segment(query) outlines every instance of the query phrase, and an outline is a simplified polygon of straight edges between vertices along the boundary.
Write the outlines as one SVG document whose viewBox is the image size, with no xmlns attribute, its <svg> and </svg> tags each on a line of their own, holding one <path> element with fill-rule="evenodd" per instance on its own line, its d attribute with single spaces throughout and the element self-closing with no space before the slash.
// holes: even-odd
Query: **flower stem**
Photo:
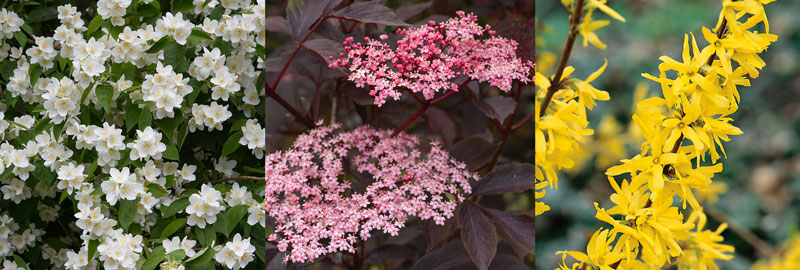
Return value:
<svg viewBox="0 0 800 270">
<path fill-rule="evenodd" d="M 562 76 L 576 39 L 578 32 L 577 27 L 580 22 L 583 10 L 584 0 L 577 0 L 574 4 L 574 10 L 570 18 L 570 31 L 561 55 L 560 60 L 550 86 L 547 90 L 545 97 L 541 104 L 539 115 L 540 117 L 544 115 L 547 108 L 554 94 L 560 89 L 562 82 Z"/>
</svg>

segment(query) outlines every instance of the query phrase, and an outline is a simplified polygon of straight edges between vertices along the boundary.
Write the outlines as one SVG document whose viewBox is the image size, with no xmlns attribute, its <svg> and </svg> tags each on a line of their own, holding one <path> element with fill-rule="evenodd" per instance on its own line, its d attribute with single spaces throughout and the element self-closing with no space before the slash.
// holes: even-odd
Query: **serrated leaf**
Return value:
<svg viewBox="0 0 800 270">
<path fill-rule="evenodd" d="M 185 218 L 178 218 L 180 219 L 176 219 L 169 223 L 161 233 L 160 237 L 163 238 L 168 238 L 174 233 L 185 226 L 187 219 Z"/>
<path fill-rule="evenodd" d="M 507 243 L 521 256 L 535 253 L 535 220 L 533 215 L 526 213 L 519 213 L 521 212 L 511 213 L 489 208 L 482 209 L 492 217 L 492 222 L 495 226 L 499 235 L 503 238 L 503 241 Z"/>
<path fill-rule="evenodd" d="M 134 200 L 126 200 L 122 199 L 124 200 L 120 200 L 119 213 L 119 217 L 120 225 L 123 229 L 127 230 L 131 223 L 132 223 L 133 219 L 137 212 L 138 206 L 138 199 Z"/>
<path fill-rule="evenodd" d="M 493 96 L 486 99 L 476 102 L 477 106 L 489 117 L 497 120 L 502 123 L 514 110 L 516 107 L 516 103 L 513 98 L 504 96 Z"/>
<path fill-rule="evenodd" d="M 465 163 L 470 171 L 474 171 L 486 164 L 497 147 L 497 145 L 493 144 L 478 136 L 470 136 L 454 144 L 450 149 L 450 154 L 459 161 Z"/>
<path fill-rule="evenodd" d="M 427 1 L 422 3 L 413 3 L 404 5 L 397 8 L 395 12 L 399 20 L 404 21 L 408 20 L 410 18 L 419 14 L 430 7 L 432 3 L 431 1 Z"/>
<path fill-rule="evenodd" d="M 341 43 L 325 38 L 320 38 L 318 39 L 310 40 L 303 43 L 303 47 L 321 58 L 328 63 L 334 62 L 328 58 L 332 56 L 336 59 L 343 50 Z"/>
<path fill-rule="evenodd" d="M 156 247 L 151 251 L 150 255 L 145 262 L 141 267 L 142 270 L 154 270 L 158 265 L 164 258 L 166 254 L 165 248 L 160 245 Z"/>
<path fill-rule="evenodd" d="M 184 198 L 179 199 L 172 202 L 166 209 L 162 209 L 163 214 L 163 218 L 167 218 L 185 209 L 190 203 L 188 198 L 184 197 Z"/>
<path fill-rule="evenodd" d="M 462 204 L 458 213 L 458 220 L 462 238 L 465 247 L 471 259 L 479 270 L 487 270 L 496 253 L 497 245 L 495 228 L 490 221 L 481 211 L 479 207 L 469 200 Z"/>
<path fill-rule="evenodd" d="M 35 63 L 30 65 L 29 69 L 29 73 L 30 83 L 31 87 L 35 87 L 35 86 L 38 81 L 40 76 L 41 76 L 43 69 L 44 68 L 37 63 Z"/>
<path fill-rule="evenodd" d="M 100 26 L 103 21 L 102 17 L 98 14 L 99 15 L 95 15 L 93 19 L 90 21 L 86 35 L 90 35 L 96 31 Z"/>
<path fill-rule="evenodd" d="M 447 269 L 461 269 L 456 267 L 462 266 L 466 263 L 469 263 L 468 255 L 464 247 L 461 242 L 456 240 L 456 241 L 451 242 L 441 248 L 428 253 L 421 257 L 411 270 Z"/>
<path fill-rule="evenodd" d="M 298 40 L 309 33 L 309 29 L 316 20 L 322 16 L 323 12 L 329 1 L 325 0 L 290 0 L 287 5 L 286 12 L 288 21 L 294 38 Z"/>
<path fill-rule="evenodd" d="M 219 215 L 217 221 L 214 225 L 215 229 L 220 233 L 228 237 L 233 230 L 239 222 L 247 213 L 249 206 L 245 205 L 239 205 L 230 208 Z"/>
<path fill-rule="evenodd" d="M 228 154 L 232 153 L 238 149 L 242 145 L 238 142 L 243 136 L 242 132 L 235 132 L 227 139 L 223 146 L 222 153 L 223 156 L 227 156 Z"/>
<path fill-rule="evenodd" d="M 534 165 L 525 163 L 511 163 L 497 166 L 490 172 L 481 179 L 473 190 L 473 195 L 479 195 L 498 194 L 522 192 L 526 190 L 534 188 Z"/>
<path fill-rule="evenodd" d="M 393 26 L 411 26 L 398 18 L 394 12 L 383 4 L 376 2 L 356 2 L 348 6 L 333 13 L 331 16 L 334 17 L 353 20 L 363 23 L 372 23 Z"/>
<path fill-rule="evenodd" d="M 95 93 L 101 105 L 107 113 L 110 113 L 111 104 L 113 101 L 114 90 L 111 85 L 103 84 L 105 85 L 100 85 L 95 88 Z"/>
</svg>

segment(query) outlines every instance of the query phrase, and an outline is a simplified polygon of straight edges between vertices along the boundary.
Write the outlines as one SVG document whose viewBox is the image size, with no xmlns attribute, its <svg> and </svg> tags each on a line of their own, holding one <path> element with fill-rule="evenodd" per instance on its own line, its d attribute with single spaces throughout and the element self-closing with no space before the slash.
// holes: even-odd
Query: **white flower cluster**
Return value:
<svg viewBox="0 0 800 270">
<path fill-rule="evenodd" d="M 152 158 L 157 160 L 161 159 L 162 154 L 166 149 L 166 145 L 161 141 L 162 137 L 161 133 L 149 127 L 147 127 L 143 130 L 137 130 L 137 139 L 133 142 L 128 144 L 128 146 L 131 150 L 130 155 L 130 159 L 143 159 Z"/>
<path fill-rule="evenodd" d="M 79 208 L 79 212 L 74 215 L 77 219 L 76 226 L 83 230 L 83 234 L 91 237 L 89 238 L 97 239 L 109 233 L 113 230 L 113 226 L 117 224 L 116 220 L 108 218 L 106 213 L 102 211 L 100 206 L 93 207 L 87 206 Z"/>
<path fill-rule="evenodd" d="M 192 118 L 189 122 L 189 130 L 193 132 L 198 129 L 203 131 L 207 126 L 210 131 L 215 129 L 222 130 L 222 123 L 229 119 L 233 115 L 228 109 L 228 105 L 220 105 L 213 101 L 210 105 L 203 105 L 193 104 L 191 111 Z"/>
<path fill-rule="evenodd" d="M 4 9 L 0 9 L 0 43 L 6 39 L 12 38 L 14 32 L 20 31 L 20 27 L 25 23 L 15 12 Z"/>
<path fill-rule="evenodd" d="M 119 199 L 132 200 L 136 199 L 137 195 L 144 192 L 143 184 L 137 178 L 135 174 L 131 174 L 129 168 L 126 167 L 121 170 L 114 168 L 110 168 L 110 180 L 102 182 L 101 187 L 106 196 L 106 200 L 111 204 L 114 205 Z"/>
<path fill-rule="evenodd" d="M 122 130 L 117 128 L 113 125 L 104 122 L 102 127 L 90 125 L 83 125 L 72 119 L 65 133 L 72 136 L 76 139 L 76 149 L 95 149 L 98 155 L 97 160 L 99 166 L 115 166 L 120 159 L 120 151 L 125 149 L 124 138 L 122 134 Z"/>
<path fill-rule="evenodd" d="M 146 41 L 159 37 L 152 26 L 148 25 L 145 29 L 132 30 L 130 27 L 126 26 L 118 36 L 118 40 L 111 49 L 112 53 L 112 61 L 116 63 L 122 63 L 127 62 L 135 64 L 138 67 L 143 67 L 147 64 L 156 63 L 158 62 L 158 56 L 155 54 L 149 54 L 145 53 L 149 46 Z"/>
<path fill-rule="evenodd" d="M 264 205 L 255 200 L 245 186 L 241 186 L 237 183 L 235 181 L 232 187 L 225 196 L 225 202 L 230 206 L 245 205 L 249 205 L 248 212 L 249 214 L 247 222 L 250 225 L 261 224 L 261 226 L 265 226 L 265 212 Z"/>
<path fill-rule="evenodd" d="M 58 18 L 63 26 L 81 31 L 85 30 L 84 25 L 84 21 L 81 19 L 80 14 L 77 10 L 77 8 L 69 4 L 57 7 L 58 14 Z"/>
<path fill-rule="evenodd" d="M 28 250 L 28 248 L 33 247 L 37 238 L 44 234 L 44 231 L 36 228 L 34 224 L 30 224 L 28 229 L 25 229 L 21 234 L 15 233 L 21 228 L 14 219 L 3 213 L 0 217 L 0 257 L 4 257 L 9 256 L 13 253 L 18 252 L 24 252 Z"/>
<path fill-rule="evenodd" d="M 223 246 L 215 246 L 214 248 L 216 252 L 214 259 L 219 263 L 227 267 L 227 268 L 237 270 L 246 266 L 250 262 L 254 260 L 255 246 L 250 243 L 250 237 L 243 239 L 241 235 L 237 233 L 230 242 L 228 242 Z"/>
<path fill-rule="evenodd" d="M 182 249 L 188 257 L 194 256 L 197 253 L 193 249 L 197 242 L 198 241 L 187 239 L 189 238 L 185 237 L 181 240 L 177 235 L 171 239 L 164 239 L 162 242 L 163 247 L 164 247 L 167 254 L 179 249 Z"/>
<path fill-rule="evenodd" d="M 41 96 L 44 100 L 45 115 L 57 124 L 64 122 L 67 117 L 71 115 L 75 115 L 79 114 L 80 101 L 82 93 L 75 84 L 69 77 L 64 77 L 59 80 L 58 78 L 40 79 L 44 81 L 49 80 L 50 82 L 45 89 L 45 93 Z"/>
<path fill-rule="evenodd" d="M 249 119 L 246 123 L 241 129 L 244 135 L 240 138 L 239 143 L 243 145 L 248 147 L 257 158 L 262 159 L 264 155 L 265 142 L 266 130 L 263 128 L 261 126 L 256 119 Z"/>
<path fill-rule="evenodd" d="M 168 12 L 164 17 L 156 21 L 156 31 L 172 36 L 178 44 L 185 45 L 188 37 L 189 37 L 194 26 L 190 21 L 183 19 L 183 14 L 179 12 L 173 15 L 173 14 Z"/>
<path fill-rule="evenodd" d="M 156 69 L 158 73 L 153 75 L 150 74 L 146 75 L 145 80 L 142 84 L 141 92 L 143 100 L 149 102 L 150 107 L 155 113 L 155 119 L 161 119 L 166 117 L 170 118 L 174 117 L 174 109 L 179 108 L 185 96 L 192 92 L 192 88 L 188 83 L 190 78 L 183 78 L 183 74 L 176 74 L 170 65 L 165 66 L 159 61 Z"/>
<path fill-rule="evenodd" d="M 104 40 L 96 40 L 92 37 L 87 42 L 82 39 L 75 40 L 75 45 L 72 51 L 73 57 L 73 67 L 80 67 L 80 69 L 76 68 L 73 72 L 72 76 L 81 79 L 81 78 L 85 81 L 90 81 L 92 77 L 99 75 L 106 71 L 104 63 L 110 57 L 111 52 L 106 45 L 107 38 Z"/>
<path fill-rule="evenodd" d="M 125 16 L 126 11 L 127 7 L 131 5 L 131 0 L 101 0 L 97 2 L 97 11 L 100 16 L 104 19 L 111 19 L 111 23 L 116 26 L 120 26 L 124 25 L 125 21 L 122 17 Z"/>
<path fill-rule="evenodd" d="M 98 247 L 97 252 L 100 258 L 104 263 L 103 265 L 104 269 L 113 269 L 132 270 L 137 269 L 137 263 L 140 257 L 139 253 L 142 253 L 142 236 L 122 233 L 121 228 L 113 231 L 111 235 L 106 237 Z"/>
<path fill-rule="evenodd" d="M 222 199 L 221 193 L 208 184 L 203 184 L 201 187 L 201 191 L 197 194 L 192 194 L 189 198 L 190 204 L 186 209 L 186 213 L 190 215 L 186 223 L 191 226 L 197 226 L 201 228 L 205 228 L 207 224 L 212 224 L 216 222 L 217 214 L 225 209 L 225 206 L 220 203 Z"/>
<path fill-rule="evenodd" d="M 13 72 L 13 74 L 9 81 L 7 85 L 7 90 L 15 97 L 22 97 L 22 100 L 28 102 L 35 99 L 37 97 L 30 91 L 28 91 L 30 87 L 30 79 L 28 74 L 30 66 L 27 62 L 22 62 Z"/>
<path fill-rule="evenodd" d="M 26 54 L 30 59 L 30 64 L 38 63 L 45 68 L 52 68 L 54 65 L 54 60 L 57 55 L 57 52 L 54 47 L 54 39 L 51 37 L 35 37 L 35 44 L 37 45 L 26 50 Z"/>
</svg>

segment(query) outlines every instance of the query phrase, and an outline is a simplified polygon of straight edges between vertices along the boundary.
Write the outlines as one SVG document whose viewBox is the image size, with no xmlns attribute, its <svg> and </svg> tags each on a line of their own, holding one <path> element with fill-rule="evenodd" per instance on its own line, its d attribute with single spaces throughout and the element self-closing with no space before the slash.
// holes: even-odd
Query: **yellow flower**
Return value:
<svg viewBox="0 0 800 270">
<path fill-rule="evenodd" d="M 577 267 L 582 267 L 587 270 L 586 266 L 593 267 L 588 269 L 593 269 L 612 270 L 611 266 L 619 261 L 624 257 L 621 253 L 612 251 L 611 245 L 616 237 L 616 233 L 609 233 L 609 230 L 605 229 L 600 229 L 593 234 L 587 246 L 587 253 L 575 251 L 560 251 L 555 254 L 562 254 L 562 262 L 560 266 L 561 269 L 574 269 Z M 573 264 L 572 268 L 567 268 L 565 261 L 567 255 L 571 256 L 576 259 L 578 263 Z"/>
<path fill-rule="evenodd" d="M 594 87 L 589 83 L 593 81 L 602 74 L 605 69 L 607 65 L 607 59 L 602 66 L 597 70 L 590 75 L 585 81 L 578 80 L 576 79 L 574 83 L 578 91 L 579 98 L 579 102 L 584 105 L 587 109 L 592 110 L 595 105 L 595 99 L 604 101 L 609 99 L 609 94 L 605 91 L 599 90 Z"/>
</svg>

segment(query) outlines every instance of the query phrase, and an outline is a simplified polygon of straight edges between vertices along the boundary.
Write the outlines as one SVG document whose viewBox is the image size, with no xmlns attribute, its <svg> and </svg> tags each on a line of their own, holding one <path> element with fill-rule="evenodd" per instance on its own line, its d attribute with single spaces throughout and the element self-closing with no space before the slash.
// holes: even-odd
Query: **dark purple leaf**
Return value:
<svg viewBox="0 0 800 270">
<path fill-rule="evenodd" d="M 371 2 L 357 2 L 333 13 L 332 17 L 354 20 L 363 23 L 372 23 L 393 26 L 411 26 L 399 19 L 393 11 L 387 7 L 375 1 Z"/>
<path fill-rule="evenodd" d="M 445 146 L 449 146 L 453 144 L 456 134 L 455 135 L 456 127 L 453 121 L 449 115 L 444 111 L 435 107 L 431 107 L 426 110 L 425 115 L 431 130 L 440 135 L 444 141 Z"/>
<path fill-rule="evenodd" d="M 496 145 L 490 143 L 484 139 L 477 136 L 471 136 L 460 141 L 451 147 L 450 154 L 458 160 L 465 163 L 470 171 L 474 171 L 486 164 L 497 147 Z"/>
<path fill-rule="evenodd" d="M 337 20 L 324 20 L 318 27 L 315 31 L 320 34 L 332 40 L 339 42 L 344 41 L 345 37 L 340 28 Z M 334 56 L 337 58 L 339 56 Z M 332 21 L 336 21 L 335 23 Z"/>
<path fill-rule="evenodd" d="M 404 21 L 408 20 L 410 18 L 419 14 L 431 6 L 432 2 L 428 0 L 427 2 L 412 4 L 407 4 L 400 7 L 395 12 L 399 20 Z"/>
<path fill-rule="evenodd" d="M 297 40 L 299 40 L 308 33 L 310 27 L 322 16 L 325 9 L 332 2 L 329 0 L 289 0 L 286 11 L 287 16 L 292 35 Z"/>
<path fill-rule="evenodd" d="M 534 188 L 534 168 L 532 164 L 522 163 L 512 163 L 496 166 L 491 172 L 487 174 L 481 179 L 473 190 L 473 195 L 501 194 L 506 193 L 515 193 Z"/>
<path fill-rule="evenodd" d="M 489 219 L 481 212 L 480 208 L 470 201 L 467 201 L 461 205 L 458 214 L 458 220 L 461 231 L 462 240 L 470 257 L 479 270 L 487 270 L 497 251 L 497 244 L 495 227 L 491 223 Z"/>
<path fill-rule="evenodd" d="M 497 229 L 498 234 L 502 237 L 504 242 L 508 243 L 517 253 L 522 256 L 534 253 L 535 247 L 535 221 L 533 215 L 519 212 L 511 213 L 489 208 L 484 208 L 484 211 L 492 217 L 492 222 Z"/>
<path fill-rule="evenodd" d="M 279 252 L 277 248 L 268 248 L 267 247 L 266 252 L 267 269 L 282 270 L 286 270 L 286 264 L 283 263 L 283 258 L 285 254 L 286 253 L 280 252 Z"/>
<path fill-rule="evenodd" d="M 422 256 L 412 270 L 444 270 L 451 269 L 469 262 L 467 253 L 464 247 L 460 241 L 453 241 L 442 248 L 426 254 L 427 255 Z"/>
<path fill-rule="evenodd" d="M 446 220 L 444 225 L 438 225 L 432 220 L 426 220 L 420 221 L 420 228 L 423 234 L 427 240 L 427 247 L 426 252 L 429 252 L 441 241 L 448 229 L 453 227 L 454 223 L 453 219 Z"/>
<path fill-rule="evenodd" d="M 329 39 L 323 38 L 318 39 L 310 40 L 303 43 L 303 47 L 307 49 L 314 54 L 322 58 L 327 63 L 333 62 L 328 58 L 332 55 L 335 59 L 339 57 L 339 53 L 342 52 L 342 47 L 341 43 Z"/>
<path fill-rule="evenodd" d="M 502 96 L 493 96 L 480 101 L 476 101 L 476 103 L 481 110 L 489 117 L 497 120 L 502 123 L 505 119 L 507 117 L 512 113 L 516 106 L 516 103 L 513 98 Z"/>
<path fill-rule="evenodd" d="M 529 270 L 533 268 L 525 265 L 520 259 L 508 254 L 498 254 L 492 261 L 491 265 L 489 266 L 489 270 Z"/>
<path fill-rule="evenodd" d="M 270 16 L 266 18 L 266 28 L 268 32 L 278 32 L 287 34 L 292 35 L 292 30 L 290 29 L 289 22 L 285 18 L 277 16 Z"/>
<path fill-rule="evenodd" d="M 366 258 L 364 263 L 372 264 L 379 263 L 385 260 L 393 261 L 404 260 L 412 257 L 414 254 L 408 247 L 401 245 L 390 244 L 386 245 L 383 245 L 370 252 Z"/>
</svg>

